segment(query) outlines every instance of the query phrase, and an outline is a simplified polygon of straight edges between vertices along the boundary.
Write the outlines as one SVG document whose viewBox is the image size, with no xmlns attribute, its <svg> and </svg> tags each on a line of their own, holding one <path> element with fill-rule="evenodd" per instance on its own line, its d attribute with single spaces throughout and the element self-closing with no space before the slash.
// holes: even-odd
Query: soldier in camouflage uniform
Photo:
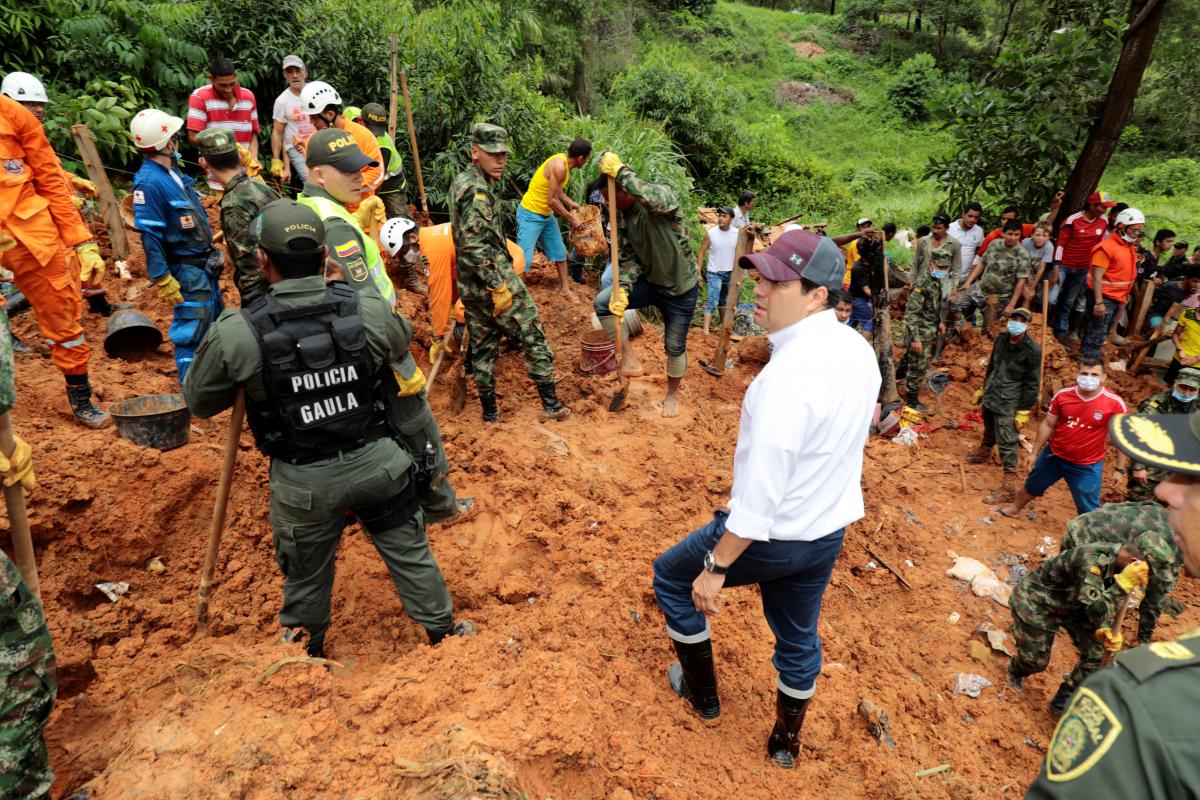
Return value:
<svg viewBox="0 0 1200 800">
<path fill-rule="evenodd" d="M 1017 306 L 1023 295 L 1025 283 L 1030 279 L 1032 260 L 1028 251 L 1021 246 L 1022 228 L 1019 222 L 1012 220 L 1005 222 L 1003 239 L 992 243 L 959 291 L 951 304 L 952 319 L 956 320 L 964 314 L 968 324 L 973 320 L 976 309 L 984 309 L 984 330 L 989 331 L 999 314 L 999 303 L 1007 302 L 1003 312 L 1004 317 L 1010 315 Z"/>
<path fill-rule="evenodd" d="M 223 128 L 209 128 L 197 134 L 197 144 L 200 154 L 200 162 L 209 172 L 211 178 L 222 185 L 224 190 L 219 203 L 221 226 L 234 266 L 234 281 L 244 304 L 249 295 L 265 291 L 267 282 L 258 269 L 257 256 L 257 236 L 252 229 L 252 224 L 267 204 L 279 198 L 278 193 L 259 179 L 250 177 L 243 166 L 233 132 Z"/>
<path fill-rule="evenodd" d="M 1200 370 L 1189 367 L 1181 370 L 1176 378 L 1171 391 L 1160 393 L 1144 400 L 1138 407 L 1138 413 L 1144 415 L 1173 414 L 1191 414 L 1196 408 L 1195 400 L 1200 389 Z M 1150 467 L 1135 460 L 1129 466 L 1127 501 L 1145 501 L 1154 500 L 1156 486 L 1170 474 L 1160 468 Z"/>
<path fill-rule="evenodd" d="M 506 243 L 504 216 L 496 189 L 510 152 L 506 130 L 493 124 L 477 123 L 471 129 L 471 152 L 473 164 L 456 177 L 450 188 L 452 230 L 456 255 L 458 291 L 464 305 L 474 378 L 486 422 L 496 422 L 500 418 L 495 395 L 494 364 L 498 356 L 502 335 L 519 345 L 524 352 L 526 371 L 537 387 L 543 405 L 542 420 L 565 418 L 571 412 L 558 401 L 553 375 L 553 357 L 534 301 L 514 271 Z"/>
<path fill-rule="evenodd" d="M 947 249 L 939 247 L 931 252 L 927 269 L 916 275 L 907 302 L 904 319 L 905 331 L 905 369 L 907 377 L 907 405 L 921 412 L 927 410 L 919 401 L 919 392 L 928 370 L 931 352 L 936 336 L 945 333 L 944 306 L 941 283 L 948 275 L 953 254 Z"/>
<path fill-rule="evenodd" d="M 1044 671 L 1048 665 L 1055 636 L 1060 627 L 1066 629 L 1079 652 L 1079 661 L 1069 676 L 1065 677 L 1050 705 L 1052 712 L 1060 715 L 1070 696 L 1086 676 L 1098 669 L 1105 650 L 1119 651 L 1123 643 L 1120 631 L 1112 631 L 1113 621 L 1133 586 L 1146 586 L 1150 566 L 1132 542 L 1121 544 L 1101 542 L 1066 550 L 1048 558 L 1022 578 L 1012 592 L 1009 604 L 1013 616 L 1012 629 L 1018 651 L 1008 666 L 1009 683 L 1019 690 L 1024 677 Z"/>
<path fill-rule="evenodd" d="M 1177 582 L 1182 559 L 1179 549 L 1174 543 L 1166 509 L 1157 502 L 1149 501 L 1109 504 L 1075 518 L 1068 523 L 1060 547 L 1061 551 L 1099 542 L 1120 544 L 1130 540 L 1144 556 L 1151 569 L 1145 595 L 1139 607 L 1138 644 L 1146 644 L 1150 642 L 1159 617 L 1165 612 L 1178 616 L 1186 607 L 1169 597 Z"/>
<path fill-rule="evenodd" d="M 49 718 L 57 693 L 55 656 L 40 602 L 32 593 L 16 567 L 6 554 L 0 551 L 0 798 L 48 798 L 53 776 L 43 738 L 43 729 Z M 27 491 L 35 487 L 29 445 L 14 434 L 16 448 L 9 458 L 0 455 L 0 476 L 7 487 L 20 482 Z M 12 347 L 7 315 L 0 307 L 0 413 L 8 413 L 15 401 Z M 0 231 L 0 251 L 9 239 Z"/>
</svg>

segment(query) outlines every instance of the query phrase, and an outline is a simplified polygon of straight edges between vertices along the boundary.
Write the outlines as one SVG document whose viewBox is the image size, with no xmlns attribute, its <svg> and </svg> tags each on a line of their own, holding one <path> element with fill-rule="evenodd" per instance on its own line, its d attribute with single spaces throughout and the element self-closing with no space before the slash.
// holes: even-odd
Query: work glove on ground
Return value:
<svg viewBox="0 0 1200 800">
<path fill-rule="evenodd" d="M 106 266 L 96 242 L 87 242 L 77 246 L 76 251 L 80 265 L 80 278 L 83 289 L 94 289 L 102 283 L 106 272 Z"/>
<path fill-rule="evenodd" d="M 1148 583 L 1149 571 L 1149 566 L 1147 562 L 1138 560 L 1131 563 L 1119 574 L 1116 577 L 1116 583 L 1127 593 L 1132 590 L 1135 586 L 1145 587 Z"/>
<path fill-rule="evenodd" d="M 397 370 L 393 366 L 393 372 L 397 382 L 398 388 L 397 397 L 408 397 L 415 396 L 426 387 L 427 381 L 426 377 L 422 370 L 418 367 L 415 368 L 411 377 L 406 378 Z"/>
<path fill-rule="evenodd" d="M 32 454 L 30 446 L 22 439 L 14 433 L 13 438 L 15 446 L 12 454 L 7 457 L 0 453 L 0 475 L 6 488 L 19 483 L 26 492 L 36 489 L 36 481 L 33 473 Z"/>
<path fill-rule="evenodd" d="M 281 181 L 283 177 L 283 162 L 279 159 L 275 159 L 272 164 L 271 171 L 272 176 Z"/>
<path fill-rule="evenodd" d="M 88 197 L 93 198 L 97 196 L 98 192 L 96 185 L 91 181 L 71 174 L 70 180 L 73 188 L 77 191 Z"/>
<path fill-rule="evenodd" d="M 4 252 L 16 246 L 17 242 L 15 239 L 5 233 L 4 231 L 0 230 L 0 252 Z"/>
<path fill-rule="evenodd" d="M 436 340 L 431 345 L 429 351 L 430 364 L 436 363 L 437 357 L 439 353 L 449 353 L 449 347 L 441 340 Z M 447 356 L 443 356 L 444 359 Z"/>
<path fill-rule="evenodd" d="M 1031 412 L 1027 410 L 1016 412 L 1014 419 L 1015 425 L 1019 430 L 1021 428 L 1028 423 L 1031 417 Z"/>
<path fill-rule="evenodd" d="M 157 288 L 158 295 L 161 300 L 172 305 L 178 304 L 184 302 L 179 283 L 174 276 L 168 274 L 152 281 Z"/>
<path fill-rule="evenodd" d="M 377 196 L 373 195 L 361 201 L 355 213 L 356 218 L 361 229 L 373 236 L 380 230 L 386 221 L 386 211 L 383 201 Z"/>
<path fill-rule="evenodd" d="M 1117 653 L 1121 651 L 1123 646 L 1123 636 L 1120 631 L 1114 632 L 1108 626 L 1095 630 L 1095 638 L 1103 644 L 1105 651 L 1112 653 Z"/>
<path fill-rule="evenodd" d="M 609 151 L 605 151 L 600 157 L 598 167 L 600 172 L 612 178 L 616 178 L 620 170 L 624 165 L 619 156 L 613 152 Z"/>
<path fill-rule="evenodd" d="M 510 309 L 512 304 L 512 295 L 506 283 L 489 290 L 494 306 L 494 316 L 499 317 Z"/>
<path fill-rule="evenodd" d="M 618 285 L 614 285 L 608 306 L 610 313 L 620 318 L 623 316 L 628 306 L 628 296 L 624 289 Z"/>
</svg>

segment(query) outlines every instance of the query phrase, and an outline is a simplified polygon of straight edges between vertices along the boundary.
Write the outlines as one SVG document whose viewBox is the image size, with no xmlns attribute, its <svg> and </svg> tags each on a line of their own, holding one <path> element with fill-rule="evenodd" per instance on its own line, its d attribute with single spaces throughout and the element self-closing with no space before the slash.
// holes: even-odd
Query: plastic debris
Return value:
<svg viewBox="0 0 1200 800">
<path fill-rule="evenodd" d="M 914 429 L 905 427 L 893 438 L 893 442 L 905 446 L 911 446 L 917 443 L 919 436 Z"/>
<path fill-rule="evenodd" d="M 955 674 L 952 690 L 957 694 L 964 694 L 970 697 L 976 698 L 980 696 L 982 689 L 994 686 L 992 682 L 986 678 L 980 675 L 960 672 Z"/>
<path fill-rule="evenodd" d="M 976 631 L 984 634 L 991 648 L 997 651 L 1002 652 L 1011 657 L 1015 656 L 1015 652 L 1010 643 L 1011 639 L 1010 634 L 989 621 L 984 621 L 977 627 Z"/>
<path fill-rule="evenodd" d="M 961 615 L 957 612 L 952 612 L 948 617 L 948 623 L 951 625 L 955 625 L 961 619 Z"/>
<path fill-rule="evenodd" d="M 166 567 L 158 556 L 152 558 L 147 562 L 146 569 L 155 574 L 161 574 L 166 571 Z"/>
<path fill-rule="evenodd" d="M 124 582 L 105 582 L 94 585 L 98 589 L 112 602 L 115 602 L 129 591 L 130 585 Z"/>
<path fill-rule="evenodd" d="M 954 564 L 947 571 L 947 576 L 968 582 L 974 594 L 981 597 L 990 597 L 1002 606 L 1007 607 L 1012 589 L 1000 580 L 991 569 L 976 559 L 965 557 L 955 557 Z"/>
</svg>

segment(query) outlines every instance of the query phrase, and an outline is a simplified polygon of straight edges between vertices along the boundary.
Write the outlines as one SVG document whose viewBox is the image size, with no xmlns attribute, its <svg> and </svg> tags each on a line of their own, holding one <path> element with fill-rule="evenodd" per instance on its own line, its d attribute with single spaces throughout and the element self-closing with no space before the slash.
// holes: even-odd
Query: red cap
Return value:
<svg viewBox="0 0 1200 800">
<path fill-rule="evenodd" d="M 740 266 L 744 269 L 756 269 L 767 279 L 780 282 L 804 278 L 831 291 L 840 289 L 845 273 L 845 262 L 840 250 L 829 238 L 807 230 L 794 230 L 783 234 L 763 252 L 741 257 Z"/>
<path fill-rule="evenodd" d="M 1090 194 L 1087 199 L 1088 204 L 1091 205 L 1098 203 L 1102 204 L 1105 208 L 1113 208 L 1116 204 L 1108 192 L 1101 192 L 1097 191 Z"/>
</svg>

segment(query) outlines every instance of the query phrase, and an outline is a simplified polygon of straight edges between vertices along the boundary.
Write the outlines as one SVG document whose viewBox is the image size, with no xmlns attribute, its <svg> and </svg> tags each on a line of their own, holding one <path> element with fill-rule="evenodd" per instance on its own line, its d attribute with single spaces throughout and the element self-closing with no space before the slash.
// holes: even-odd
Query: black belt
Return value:
<svg viewBox="0 0 1200 800">
<path fill-rule="evenodd" d="M 280 455 L 272 455 L 271 457 L 295 466 L 309 465 L 321 461 L 335 458 L 347 453 L 351 453 L 375 441 L 389 436 L 389 431 L 384 426 L 378 426 L 368 431 L 364 437 L 353 442 L 349 446 L 336 451 L 303 455 L 292 458 Z"/>
</svg>

